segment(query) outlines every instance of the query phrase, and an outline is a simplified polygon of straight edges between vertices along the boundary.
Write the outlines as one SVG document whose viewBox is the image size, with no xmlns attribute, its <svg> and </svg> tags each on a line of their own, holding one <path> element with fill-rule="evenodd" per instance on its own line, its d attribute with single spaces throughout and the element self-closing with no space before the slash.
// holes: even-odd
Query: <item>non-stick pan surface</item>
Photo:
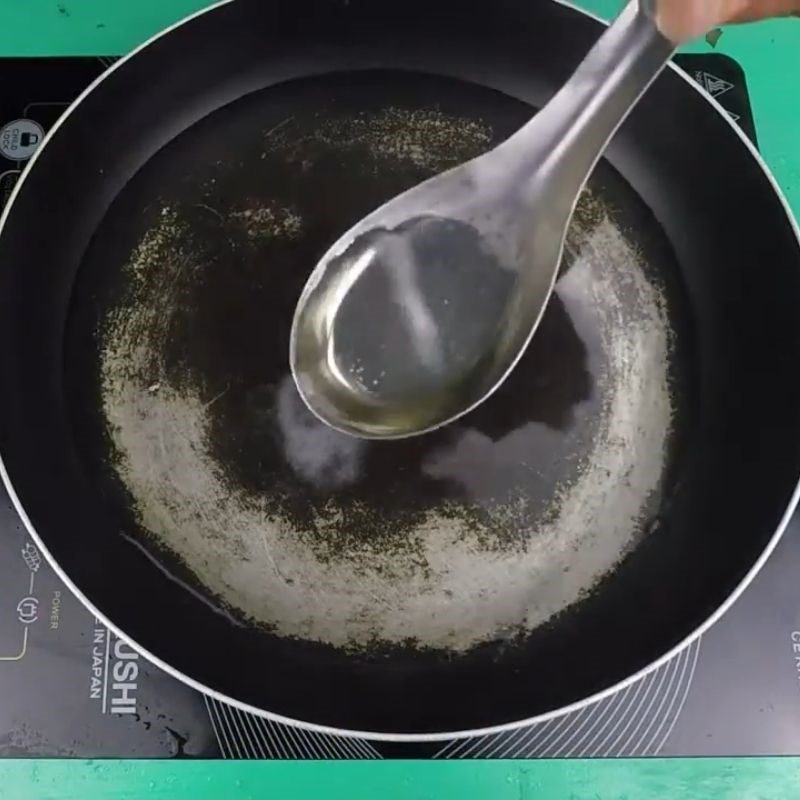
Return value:
<svg viewBox="0 0 800 800">
<path fill-rule="evenodd" d="M 294 300 L 315 260 L 342 228 L 407 185 L 501 141 L 548 99 L 596 38 L 600 24 L 572 9 L 546 2 L 475 4 L 235 0 L 183 24 L 119 65 L 71 109 L 23 179 L 0 234 L 0 446 L 10 487 L 33 534 L 94 611 L 174 674 L 243 705 L 310 724 L 390 736 L 429 735 L 512 724 L 579 703 L 626 680 L 678 647 L 730 601 L 774 542 L 793 501 L 800 464 L 800 325 L 800 250 L 791 219 L 762 164 L 721 112 L 673 70 L 661 77 L 615 139 L 580 204 L 556 297 L 526 359 L 502 393 L 458 426 L 405 444 L 360 444 L 321 431 L 304 417 L 287 374 L 287 338 Z"/>
</svg>

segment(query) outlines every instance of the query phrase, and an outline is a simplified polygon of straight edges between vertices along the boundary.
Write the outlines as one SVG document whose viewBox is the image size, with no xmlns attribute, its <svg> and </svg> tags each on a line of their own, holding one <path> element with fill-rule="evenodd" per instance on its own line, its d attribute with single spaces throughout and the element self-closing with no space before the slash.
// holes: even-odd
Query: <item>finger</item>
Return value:
<svg viewBox="0 0 800 800">
<path fill-rule="evenodd" d="M 660 0 L 657 10 L 656 21 L 662 33 L 674 42 L 679 44 L 702 35 L 712 28 L 729 23 L 742 22 L 800 13 L 800 0 Z"/>
<path fill-rule="evenodd" d="M 732 22 L 745 22 L 783 16 L 800 15 L 800 0 L 749 0 L 742 9 L 735 10 L 727 21 Z"/>
<path fill-rule="evenodd" d="M 750 4 L 749 0 L 659 0 L 656 16 L 657 25 L 663 34 L 673 42 L 680 43 L 696 38 L 716 26 L 721 24 L 733 15 L 745 13 Z"/>
</svg>

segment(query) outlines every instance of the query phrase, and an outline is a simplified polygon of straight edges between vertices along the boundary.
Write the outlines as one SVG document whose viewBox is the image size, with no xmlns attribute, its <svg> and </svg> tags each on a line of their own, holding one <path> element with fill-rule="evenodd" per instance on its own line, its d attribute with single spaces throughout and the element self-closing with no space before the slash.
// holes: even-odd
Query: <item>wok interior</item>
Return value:
<svg viewBox="0 0 800 800">
<path fill-rule="evenodd" d="M 555 296 L 527 355 L 502 390 L 468 418 L 439 432 L 404 442 L 365 442 L 328 429 L 304 408 L 287 367 L 288 337 L 295 301 L 315 261 L 339 232 L 397 192 L 500 143 L 534 112 L 526 104 L 476 85 L 422 75 L 367 73 L 296 82 L 239 100 L 187 130 L 152 159 L 120 194 L 100 226 L 81 273 L 84 294 L 96 297 L 93 358 L 76 349 L 80 384 L 92 388 L 75 409 L 91 416 L 82 443 L 90 470 L 115 500 L 125 534 L 233 619 L 279 636 L 329 645 L 356 656 L 399 648 L 461 655 L 480 645 L 508 648 L 579 602 L 585 602 L 652 530 L 670 486 L 676 438 L 686 423 L 687 369 L 678 363 L 681 293 L 677 270 L 659 227 L 627 184 L 606 164 L 598 170 L 578 206 Z"/>
</svg>

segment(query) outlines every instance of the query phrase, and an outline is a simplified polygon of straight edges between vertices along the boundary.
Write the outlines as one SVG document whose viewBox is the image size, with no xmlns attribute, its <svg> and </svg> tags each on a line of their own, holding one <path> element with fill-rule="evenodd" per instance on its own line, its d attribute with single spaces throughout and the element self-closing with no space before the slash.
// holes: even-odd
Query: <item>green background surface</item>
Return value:
<svg viewBox="0 0 800 800">
<path fill-rule="evenodd" d="M 141 798 L 163 800 L 282 800 L 286 798 L 325 798 L 329 800 L 436 800 L 447 797 L 462 800 L 716 800 L 800 800 L 800 758 L 750 759 L 672 759 L 605 761 L 539 761 L 315 763 L 247 762 L 6 760 L 0 763 L 0 799 L 7 800 L 126 800 Z M 112 55 L 126 52 L 159 30 L 207 3 L 199 0 L 0 0 L 0 55 Z M 726 29 L 715 49 L 732 56 L 745 66 L 752 97 L 762 151 L 795 211 L 800 216 L 800 22 L 783 21 Z M 584 0 L 578 4 L 607 18 L 621 6 L 620 0 Z M 698 52 L 712 49 L 704 40 L 686 48 Z"/>
<path fill-rule="evenodd" d="M 106 762 L 10 762 L 0 767 L 2 800 L 275 800 L 527 800 L 797 800 L 800 796 L 800 762 L 794 759 L 686 760 L 607 761 L 359 762 Z"/>
</svg>

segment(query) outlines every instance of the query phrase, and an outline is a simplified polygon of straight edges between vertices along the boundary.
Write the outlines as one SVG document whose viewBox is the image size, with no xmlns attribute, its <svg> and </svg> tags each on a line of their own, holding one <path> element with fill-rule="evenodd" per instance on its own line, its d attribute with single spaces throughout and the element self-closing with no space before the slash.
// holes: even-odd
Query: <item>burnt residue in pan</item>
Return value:
<svg viewBox="0 0 800 800">
<path fill-rule="evenodd" d="M 625 183 L 602 164 L 579 205 L 557 291 L 532 345 L 512 377 L 492 399 L 459 423 L 417 439 L 388 443 L 360 441 L 325 428 L 305 410 L 288 372 L 288 335 L 294 304 L 311 268 L 329 243 L 363 214 L 412 184 L 490 148 L 522 124 L 531 111 L 519 102 L 489 90 L 445 80 L 384 75 L 321 80 L 286 86 L 237 102 L 186 132 L 149 163 L 117 200 L 100 229 L 83 272 L 96 282 L 92 407 L 100 411 L 84 453 L 97 480 L 123 487 L 129 528 L 191 573 L 207 593 L 240 617 L 275 633 L 352 649 L 396 644 L 461 652 L 488 641 L 523 635 L 582 599 L 619 564 L 658 514 L 679 418 L 682 374 L 676 363 L 671 269 L 656 226 Z"/>
</svg>

